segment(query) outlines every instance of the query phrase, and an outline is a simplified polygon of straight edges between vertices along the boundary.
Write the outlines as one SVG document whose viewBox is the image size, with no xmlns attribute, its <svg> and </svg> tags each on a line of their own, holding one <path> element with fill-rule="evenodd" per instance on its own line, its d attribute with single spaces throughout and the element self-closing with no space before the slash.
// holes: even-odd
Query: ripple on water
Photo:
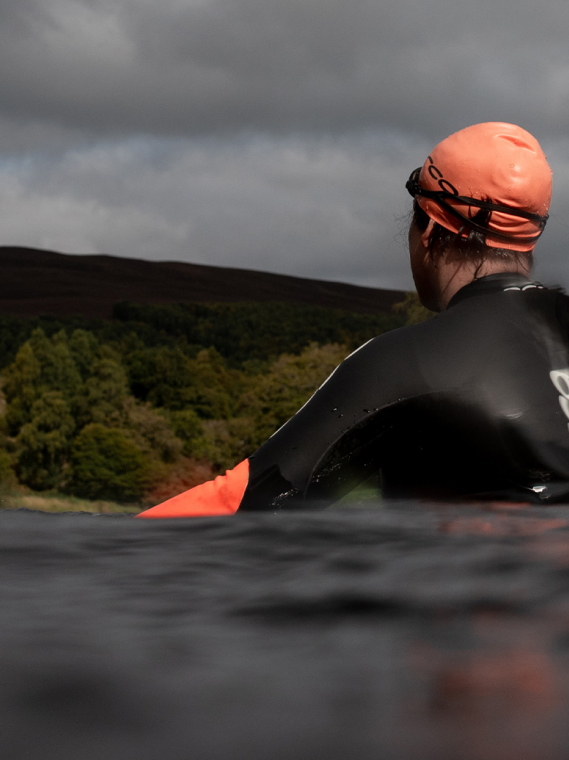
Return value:
<svg viewBox="0 0 569 760">
<path fill-rule="evenodd" d="M 416 758 L 557 760 L 569 756 L 566 726 L 569 679 L 569 507 L 525 508 L 406 504 L 380 509 L 348 509 L 322 513 L 246 514 L 228 518 L 139 522 L 126 517 L 50 515 L 11 510 L 0 513 L 0 609 L 0 746 L 3 757 L 50 760 L 211 759 Z"/>
</svg>

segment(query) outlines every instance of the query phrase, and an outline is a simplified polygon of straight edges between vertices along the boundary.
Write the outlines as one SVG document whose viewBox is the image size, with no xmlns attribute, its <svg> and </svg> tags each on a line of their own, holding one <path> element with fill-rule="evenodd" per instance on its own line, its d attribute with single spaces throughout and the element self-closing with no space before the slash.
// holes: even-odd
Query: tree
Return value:
<svg viewBox="0 0 569 760">
<path fill-rule="evenodd" d="M 275 361 L 268 373 L 251 378 L 248 390 L 241 395 L 238 406 L 238 416 L 226 419 L 202 420 L 203 435 L 195 440 L 191 455 L 209 460 L 217 470 L 227 469 L 251 454 L 283 424 L 298 411 L 348 353 L 344 346 L 333 345 L 319 346 L 313 343 L 298 356 L 284 354 Z"/>
<path fill-rule="evenodd" d="M 18 482 L 14 469 L 15 460 L 12 443 L 8 439 L 6 435 L 7 427 L 5 417 L 0 413 L 0 484 L 9 487 L 17 486 Z M 4 399 L 0 392 L 0 409 L 2 409 Z"/>
<path fill-rule="evenodd" d="M 6 422 L 10 433 L 15 436 L 22 426 L 30 419 L 30 411 L 37 397 L 37 385 L 41 370 L 40 363 L 36 357 L 32 347 L 28 341 L 21 346 L 14 361 L 4 372 L 4 392 L 7 403 Z"/>
<path fill-rule="evenodd" d="M 155 406 L 175 410 L 182 409 L 188 405 L 191 396 L 190 389 L 194 382 L 192 371 L 191 360 L 178 349 L 164 347 L 155 351 L 153 357 L 152 375 L 146 375 L 146 381 L 149 385 L 147 396 L 148 401 Z"/>
<path fill-rule="evenodd" d="M 15 360 L 4 372 L 4 391 L 8 404 L 7 419 L 10 431 L 14 436 L 20 427 L 32 419 L 31 411 L 34 404 L 45 392 L 56 391 L 68 402 L 78 393 L 82 384 L 81 376 L 75 364 L 65 332 L 62 330 L 49 339 L 41 328 L 34 330 L 29 340 L 24 343 L 18 351 Z"/>
<path fill-rule="evenodd" d="M 190 408 L 171 412 L 168 416 L 170 424 L 177 438 L 181 440 L 183 444 L 182 452 L 184 456 L 189 457 L 197 455 L 203 435 L 202 422 L 194 410 Z"/>
<path fill-rule="evenodd" d="M 199 352 L 195 360 L 191 360 L 190 365 L 192 376 L 192 386 L 188 395 L 188 405 L 192 407 L 202 419 L 230 419 L 233 415 L 235 402 L 238 396 L 235 392 L 236 388 L 241 390 L 241 373 L 235 371 L 229 373 L 221 356 L 213 347 Z"/>
<path fill-rule="evenodd" d="M 242 396 L 239 403 L 240 416 L 253 418 L 255 430 L 250 439 L 253 450 L 259 446 L 292 416 L 296 413 L 345 357 L 348 352 L 345 346 L 333 344 L 320 347 L 316 344 L 312 344 L 297 355 L 283 354 L 273 365 L 267 374 L 259 376 Z"/>
<path fill-rule="evenodd" d="M 71 439 L 75 428 L 75 423 L 67 403 L 59 391 L 46 391 L 33 405 L 31 411 L 31 421 L 23 425 L 16 439 L 17 451 L 17 473 L 21 482 L 37 490 L 43 490 L 61 487 L 64 481 Z"/>
<path fill-rule="evenodd" d="M 237 371 L 228 371 L 224 361 L 220 354 L 213 348 L 201 350 L 194 359 L 190 358 L 179 348 L 162 347 L 155 349 L 138 349 L 128 359 L 128 375 L 131 390 L 139 400 L 147 401 L 156 407 L 167 409 L 173 412 L 192 409 L 203 419 L 227 419 L 232 416 L 234 405 L 241 388 L 240 381 L 241 373 Z"/>
<path fill-rule="evenodd" d="M 119 426 L 125 421 L 124 404 L 129 395 L 128 385 L 125 371 L 122 365 L 112 355 L 104 355 L 95 361 L 91 370 L 91 374 L 73 400 L 73 409 L 79 428 L 92 422 L 111 426 Z"/>
<path fill-rule="evenodd" d="M 69 345 L 68 339 L 65 331 L 61 330 L 50 339 L 45 336 L 43 330 L 37 329 L 31 334 L 30 343 L 41 366 L 41 374 L 39 384 L 41 390 L 57 390 L 68 400 L 76 394 L 82 382 L 81 376 L 75 364 Z"/>
<path fill-rule="evenodd" d="M 196 442 L 193 455 L 210 462 L 216 471 L 222 471 L 232 467 L 253 453 L 264 440 L 263 433 L 259 431 L 255 419 L 251 417 L 240 417 L 227 420 L 202 420 L 203 436 Z"/>
<path fill-rule="evenodd" d="M 114 428 L 108 428 L 98 423 L 93 423 L 86 426 L 77 436 L 71 453 L 72 473 L 69 490 L 79 496 L 92 499 L 112 499 L 129 502 L 139 500 L 147 484 L 147 463 L 144 454 L 133 442 L 125 431 Z"/>
<path fill-rule="evenodd" d="M 76 328 L 73 332 L 69 340 L 69 349 L 77 370 L 84 382 L 90 375 L 94 364 L 98 358 L 99 347 L 99 343 L 94 334 L 86 330 Z"/>
<path fill-rule="evenodd" d="M 137 403 L 134 398 L 130 397 L 125 400 L 124 405 L 125 420 L 123 424 L 123 429 L 128 432 L 129 436 L 136 444 L 149 458 L 166 463 L 171 463 L 179 459 L 184 443 L 177 436 L 165 417 L 154 409 L 148 404 Z"/>
<path fill-rule="evenodd" d="M 14 466 L 13 458 L 6 449 L 2 448 L 0 451 L 0 485 L 11 487 L 17 486 L 18 483 L 16 475 L 14 471 Z"/>
</svg>

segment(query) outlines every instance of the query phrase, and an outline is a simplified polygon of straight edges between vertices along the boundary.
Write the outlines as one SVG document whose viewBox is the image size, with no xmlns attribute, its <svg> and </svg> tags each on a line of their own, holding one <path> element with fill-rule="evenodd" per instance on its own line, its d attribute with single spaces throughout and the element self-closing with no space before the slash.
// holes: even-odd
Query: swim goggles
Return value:
<svg viewBox="0 0 569 760">
<path fill-rule="evenodd" d="M 437 191 L 424 189 L 418 182 L 422 166 L 412 172 L 405 186 L 412 197 L 420 196 L 434 200 L 439 206 L 463 223 L 457 234 L 461 234 L 465 226 L 472 228 L 485 236 L 490 235 L 494 238 L 510 242 L 529 243 L 535 242 L 542 234 L 548 219 L 549 215 L 542 216 L 535 213 L 469 197 L 459 195 L 457 190 L 448 181 L 442 180 L 445 186 L 451 188 L 451 190 L 442 189 Z M 449 203 L 447 199 L 469 206 L 473 206 L 489 212 L 480 220 L 487 223 L 492 212 L 497 212 L 529 220 L 535 223 L 540 230 L 535 236 L 521 237 L 516 237 L 490 228 L 461 213 L 455 206 Z"/>
</svg>

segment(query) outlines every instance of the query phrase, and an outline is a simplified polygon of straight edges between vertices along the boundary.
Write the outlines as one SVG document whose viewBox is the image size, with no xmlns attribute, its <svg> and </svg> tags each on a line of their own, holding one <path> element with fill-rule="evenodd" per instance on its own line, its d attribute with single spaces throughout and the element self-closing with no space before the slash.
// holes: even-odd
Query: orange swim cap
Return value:
<svg viewBox="0 0 569 760">
<path fill-rule="evenodd" d="M 414 170 L 406 187 L 429 217 L 447 229 L 467 238 L 472 228 L 482 233 L 488 246 L 523 251 L 531 251 L 545 227 L 552 192 L 552 173 L 540 145 L 532 135 L 514 124 L 491 122 L 468 127 L 448 137 L 436 146 L 421 169 Z"/>
</svg>

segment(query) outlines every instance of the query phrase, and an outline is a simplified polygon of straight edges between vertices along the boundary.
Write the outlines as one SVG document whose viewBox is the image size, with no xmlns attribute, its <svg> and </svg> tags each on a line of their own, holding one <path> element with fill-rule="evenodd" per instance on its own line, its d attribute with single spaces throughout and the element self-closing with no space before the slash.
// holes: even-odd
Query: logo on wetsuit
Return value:
<svg viewBox="0 0 569 760">
<path fill-rule="evenodd" d="M 560 406 L 567 418 L 569 418 L 569 367 L 568 369 L 551 371 L 550 374 L 550 378 L 558 392 L 560 393 L 559 400 Z"/>
</svg>

